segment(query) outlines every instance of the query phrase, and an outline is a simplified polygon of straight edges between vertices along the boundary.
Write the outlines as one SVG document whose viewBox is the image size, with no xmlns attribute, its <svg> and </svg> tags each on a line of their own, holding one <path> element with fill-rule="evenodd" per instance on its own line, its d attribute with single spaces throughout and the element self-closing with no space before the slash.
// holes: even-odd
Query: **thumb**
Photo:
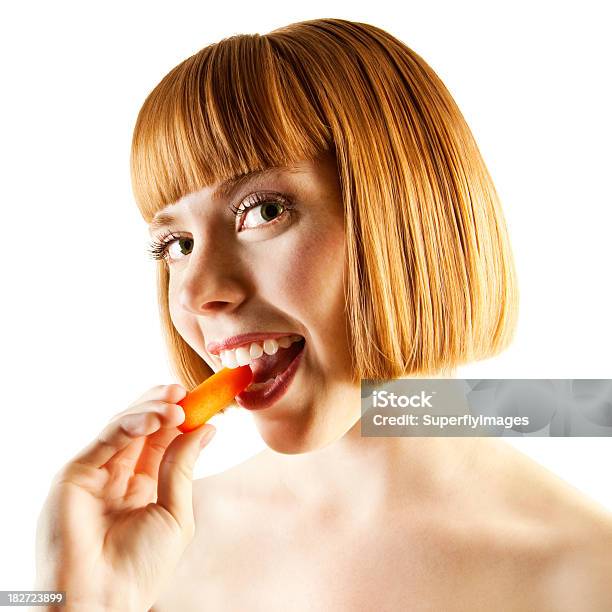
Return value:
<svg viewBox="0 0 612 612">
<path fill-rule="evenodd" d="M 158 490 L 157 504 L 165 508 L 175 519 L 182 529 L 189 531 L 193 526 L 194 521 L 192 492 L 193 488 L 193 468 L 201 450 L 212 438 L 216 432 L 216 428 L 208 424 L 193 431 L 177 436 L 167 448 L 159 467 Z"/>
</svg>

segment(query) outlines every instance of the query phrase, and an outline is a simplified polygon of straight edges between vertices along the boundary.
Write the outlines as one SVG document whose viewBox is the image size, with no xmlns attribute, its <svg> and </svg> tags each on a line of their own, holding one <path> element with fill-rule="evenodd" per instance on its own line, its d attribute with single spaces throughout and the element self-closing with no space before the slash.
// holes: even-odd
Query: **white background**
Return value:
<svg viewBox="0 0 612 612">
<path fill-rule="evenodd" d="M 71 455 L 87 444 L 110 418 L 152 386 L 172 382 L 158 322 L 153 263 L 146 258 L 147 230 L 132 199 L 128 161 L 131 135 L 136 115 L 147 94 L 173 66 L 206 45 L 237 33 L 262 33 L 304 18 L 337 17 L 372 23 L 394 34 L 426 59 L 450 89 L 469 123 L 501 196 L 517 263 L 521 293 L 521 313 L 515 342 L 502 356 L 458 370 L 458 378 L 612 378 L 609 270 L 612 217 L 610 189 L 610 39 L 602 3 L 518 2 L 505 6 L 488 2 L 320 2 L 310 0 L 305 7 L 290 3 L 130 2 L 120 3 L 34 2 L 4 3 L 0 19 L 1 107 L 2 328 L 0 473 L 2 489 L 0 589 L 28 589 L 34 580 L 34 525 L 51 477 Z M 612 460 L 610 439 L 530 439 L 511 442 L 612 510 L 612 480 L 606 467 Z M 225 469 L 264 448 L 247 412 L 235 409 L 213 420 L 218 433 L 196 466 L 196 478 Z"/>
</svg>

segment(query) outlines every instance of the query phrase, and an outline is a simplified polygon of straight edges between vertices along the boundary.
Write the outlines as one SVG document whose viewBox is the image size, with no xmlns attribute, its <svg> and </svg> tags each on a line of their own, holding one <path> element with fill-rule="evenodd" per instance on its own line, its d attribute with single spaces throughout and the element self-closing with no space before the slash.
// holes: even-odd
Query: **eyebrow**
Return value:
<svg viewBox="0 0 612 612">
<path fill-rule="evenodd" d="M 215 190 L 212 194 L 211 199 L 215 201 L 228 198 L 240 187 L 244 185 L 275 174 L 299 174 L 304 171 L 295 166 L 283 166 L 281 167 L 273 166 L 258 170 L 254 170 L 238 176 L 230 178 L 222 182 Z M 150 232 L 173 224 L 177 218 L 173 214 L 166 212 L 158 212 L 153 218 L 149 225 Z"/>
</svg>

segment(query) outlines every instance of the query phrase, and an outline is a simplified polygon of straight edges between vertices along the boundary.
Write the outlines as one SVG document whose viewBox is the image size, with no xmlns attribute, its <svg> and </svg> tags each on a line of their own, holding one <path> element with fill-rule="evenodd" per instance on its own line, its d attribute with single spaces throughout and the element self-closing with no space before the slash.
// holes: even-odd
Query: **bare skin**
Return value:
<svg viewBox="0 0 612 612">
<path fill-rule="evenodd" d="M 335 165 L 330 158 L 298 164 L 297 172 L 274 172 L 219 199 L 210 186 L 168 207 L 175 219 L 170 228 L 185 240 L 172 240 L 168 299 L 173 324 L 182 337 L 217 372 L 222 363 L 207 351 L 208 343 L 246 332 L 301 334 L 307 340 L 300 365 L 286 393 L 269 407 L 251 413 L 268 449 L 229 471 L 192 484 L 191 473 L 203 431 L 180 434 L 176 428 L 185 416 L 176 404 L 186 393 L 179 385 L 152 388 L 110 422 L 100 435 L 58 473 L 41 514 L 37 534 L 37 588 L 68 591 L 71 610 L 142 611 L 153 605 L 153 611 L 322 611 L 541 612 L 601 612 L 612 610 L 610 547 L 612 536 L 610 515 L 535 463 L 497 440 L 470 438 L 366 438 L 359 435 L 360 392 L 353 379 L 344 298 L 344 240 L 343 213 Z M 267 197 L 298 204 L 291 214 L 282 206 L 272 220 L 257 206 L 234 221 L 228 204 L 241 208 L 257 187 Z"/>
<path fill-rule="evenodd" d="M 611 609 L 612 590 L 604 586 L 611 567 L 607 550 L 612 538 L 612 523 L 609 515 L 538 465 L 499 441 L 483 439 L 401 438 L 364 438 L 359 434 L 360 394 L 352 379 L 349 340 L 344 309 L 344 215 L 333 157 L 298 164 L 298 173 L 268 177 L 256 186 L 261 190 L 290 194 L 297 204 L 295 214 L 264 223 L 257 212 L 248 212 L 248 230 L 241 226 L 234 231 L 221 221 L 222 210 L 209 187 L 169 207 L 180 219 L 176 229 L 194 240 L 189 249 L 174 249 L 170 265 L 169 306 L 175 328 L 214 371 L 222 366 L 206 349 L 207 342 L 250 331 L 281 331 L 303 335 L 307 344 L 300 367 L 286 394 L 270 407 L 251 413 L 268 449 L 228 472 L 194 483 L 195 539 L 186 551 L 166 592 L 156 603 L 154 611 L 227 610 L 367 612 L 375 610 L 456 611 L 602 611 Z M 246 188 L 235 196 L 236 206 L 254 189 Z"/>
<path fill-rule="evenodd" d="M 153 608 L 154 612 L 209 610 L 213 611 L 266 610 L 369 612 L 375 610 L 429 612 L 479 611 L 602 612 L 612 609 L 612 520 L 605 510 L 505 443 L 485 438 L 360 438 L 358 426 L 346 436 L 363 450 L 352 466 L 337 465 L 344 478 L 334 481 L 334 465 L 330 473 L 268 449 L 227 472 L 194 482 L 196 535 L 180 563 L 171 585 Z"/>
</svg>

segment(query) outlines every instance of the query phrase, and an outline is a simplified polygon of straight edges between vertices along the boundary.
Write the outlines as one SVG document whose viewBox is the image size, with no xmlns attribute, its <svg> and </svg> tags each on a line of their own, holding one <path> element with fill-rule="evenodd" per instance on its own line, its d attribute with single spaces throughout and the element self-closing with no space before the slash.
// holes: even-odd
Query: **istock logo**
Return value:
<svg viewBox="0 0 612 612">
<path fill-rule="evenodd" d="M 400 395 L 382 390 L 382 391 L 373 391 L 373 407 L 385 408 L 390 406 L 395 408 L 399 407 L 404 408 L 408 407 L 417 408 L 433 408 L 431 403 L 432 395 L 426 395 L 424 390 L 421 393 L 408 396 L 406 395 Z M 436 393 L 435 391 L 431 393 Z"/>
</svg>

